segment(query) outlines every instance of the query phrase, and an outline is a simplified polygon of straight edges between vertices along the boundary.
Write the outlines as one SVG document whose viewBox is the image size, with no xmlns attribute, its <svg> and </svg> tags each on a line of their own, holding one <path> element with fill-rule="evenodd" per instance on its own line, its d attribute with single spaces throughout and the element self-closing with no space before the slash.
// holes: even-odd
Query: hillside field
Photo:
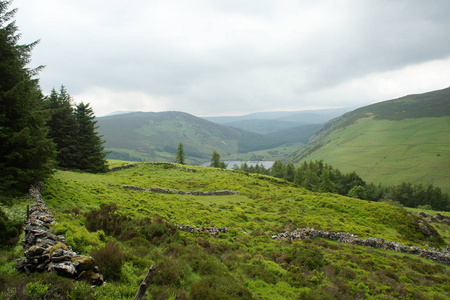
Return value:
<svg viewBox="0 0 450 300">
<path fill-rule="evenodd" d="M 428 118 L 408 119 L 399 121 L 363 119 L 352 125 L 334 130 L 321 141 L 323 146 L 302 159 L 307 160 L 322 160 L 346 172 L 356 171 L 364 180 L 377 184 L 392 185 L 406 182 L 428 184 L 432 183 L 445 191 L 450 192 L 450 141 L 449 137 L 450 117 L 442 117 L 438 118 Z"/>
<path fill-rule="evenodd" d="M 329 231 L 343 231 L 355 234 L 361 238 L 378 237 L 412 246 L 445 248 L 450 245 L 447 236 L 429 238 L 420 227 L 421 220 L 400 207 L 382 203 L 364 201 L 331 194 L 313 193 L 277 178 L 211 168 L 189 166 L 186 170 L 173 165 L 140 163 L 128 169 L 102 174 L 57 171 L 54 178 L 45 183 L 43 197 L 58 222 L 53 227 L 56 234 L 63 234 L 75 251 L 96 256 L 102 269 L 102 257 L 98 258 L 98 249 L 111 249 L 111 242 L 117 242 L 123 257 L 123 265 L 118 269 L 107 268 L 115 260 L 108 260 L 103 269 L 107 284 L 93 290 L 84 282 L 66 282 L 66 295 L 83 295 L 84 299 L 132 299 L 139 285 L 152 263 L 159 268 L 148 289 L 149 299 L 202 299 L 207 296 L 222 299 L 312 299 L 335 298 L 343 299 L 366 298 L 394 299 L 401 298 L 444 299 L 450 294 L 450 267 L 413 255 L 362 246 L 343 244 L 319 238 L 296 241 L 271 239 L 271 234 L 307 227 Z M 16 286 L 30 281 L 51 288 L 55 279 L 44 274 L 20 275 L 14 268 L 15 258 L 23 256 L 21 246 L 17 246 L 1 258 L 0 285 Z M 158 193 L 123 188 L 126 184 L 146 188 L 155 187 L 184 191 L 207 191 L 224 190 L 239 191 L 239 195 L 202 196 Z M 227 227 L 229 232 L 213 237 L 206 233 L 190 233 L 174 229 L 181 224 L 200 227 Z M 102 230 L 88 231 L 88 223 L 100 224 L 106 214 L 110 219 Z M 30 202 L 23 200 L 7 213 L 23 215 L 23 207 Z M 117 205 L 116 210 L 111 207 L 92 220 L 93 212 L 98 212 L 101 205 Z M 448 231 L 448 226 L 438 226 L 439 233 Z M 127 163 L 114 161 L 113 166 Z"/>
</svg>

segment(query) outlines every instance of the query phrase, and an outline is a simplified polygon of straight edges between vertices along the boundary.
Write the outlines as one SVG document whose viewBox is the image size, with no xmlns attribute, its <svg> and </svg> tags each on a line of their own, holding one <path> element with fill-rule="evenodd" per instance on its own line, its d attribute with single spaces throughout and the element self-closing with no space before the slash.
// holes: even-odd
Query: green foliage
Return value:
<svg viewBox="0 0 450 300">
<path fill-rule="evenodd" d="M 90 211 L 86 213 L 85 218 L 86 216 L 85 224 L 87 229 L 91 232 L 102 230 L 109 235 L 113 235 L 117 236 L 121 235 L 124 228 L 124 222 L 131 218 L 124 216 L 117 213 L 118 208 L 117 204 L 113 203 L 107 204 L 101 202 L 99 210 L 95 209 Z"/>
<path fill-rule="evenodd" d="M 22 45 L 18 44 L 20 36 L 18 29 L 14 21 L 8 22 L 14 17 L 16 10 L 7 11 L 12 1 L 0 1 L 0 141 L 0 175 L 1 179 L 0 188 L 0 193 L 5 194 L 24 193 L 34 181 L 46 179 L 51 173 L 55 154 L 54 145 L 47 136 L 47 128 L 45 122 L 45 115 L 42 108 L 42 96 L 37 79 L 32 78 L 42 68 L 30 69 L 26 67 L 30 60 L 32 50 L 38 42 Z"/>
<path fill-rule="evenodd" d="M 406 181 L 415 184 L 428 184 L 432 183 L 436 186 L 440 186 L 445 192 L 450 192 L 450 188 L 447 171 L 450 167 L 450 163 L 448 159 L 450 144 L 447 133 L 449 120 L 448 109 L 441 109 L 448 116 L 404 119 L 393 121 L 376 119 L 375 115 L 369 115 L 356 122 L 343 127 L 337 127 L 330 131 L 325 133 L 303 148 L 286 159 L 298 163 L 311 160 L 322 160 L 345 172 L 356 171 L 365 181 L 390 185 L 396 185 Z M 439 105 L 431 110 L 438 112 Z M 418 111 L 411 110 L 412 114 Z"/>
<path fill-rule="evenodd" d="M 46 295 L 49 289 L 49 286 L 40 281 L 36 281 L 34 282 L 29 282 L 26 287 L 25 292 L 26 295 L 32 299 L 43 299 Z"/>
<path fill-rule="evenodd" d="M 89 105 L 82 102 L 74 107 L 72 98 L 62 85 L 59 93 L 53 89 L 49 97 L 46 98 L 45 103 L 47 108 L 51 113 L 51 117 L 48 123 L 50 127 L 49 135 L 57 145 L 58 154 L 57 159 L 59 167 L 71 169 L 77 169 L 89 172 L 103 172 L 107 171 L 107 163 L 105 159 L 107 153 L 104 152 L 103 141 L 96 131 L 97 127 L 93 110 Z"/>
<path fill-rule="evenodd" d="M 96 250 L 92 250 L 92 256 L 104 277 L 105 280 L 120 280 L 122 273 L 122 268 L 125 262 L 125 257 L 120 248 L 120 244 L 113 242 L 107 242 L 104 247 Z"/>
<path fill-rule="evenodd" d="M 0 209 L 0 247 L 8 246 L 9 245 L 13 245 L 17 243 L 19 236 L 22 230 L 22 222 L 14 221 L 15 220 L 10 220 L 1 208 Z"/>
<path fill-rule="evenodd" d="M 124 263 L 114 271 L 107 271 L 102 273 L 120 275 L 113 281 L 86 293 L 85 299 L 121 299 L 132 298 L 151 264 L 157 265 L 157 273 L 149 285 L 147 295 L 157 299 L 199 299 L 213 295 L 217 298 L 298 299 L 336 298 L 341 299 L 370 298 L 393 299 L 402 298 L 447 298 L 450 276 L 448 267 L 417 256 L 355 245 L 348 245 L 320 239 L 298 241 L 272 240 L 269 233 L 284 231 L 306 226 L 329 231 L 344 231 L 356 234 L 361 238 L 376 237 L 422 247 L 424 242 L 434 247 L 445 248 L 448 244 L 427 239 L 423 234 L 416 219 L 402 208 L 379 202 L 370 202 L 333 194 L 314 193 L 281 179 L 263 175 L 209 168 L 193 167 L 197 172 L 144 163 L 116 172 L 93 174 L 63 171 L 58 171 L 53 179 L 46 182 L 43 196 L 56 218 L 55 232 L 65 234 L 67 240 L 74 241 L 72 236 L 82 232 L 86 241 L 98 243 L 85 250 L 108 248 L 103 241 L 115 242 L 123 256 Z M 157 193 L 124 189 L 119 187 L 126 184 L 147 187 L 155 186 L 183 190 L 220 190 L 225 188 L 240 191 L 240 195 L 220 196 L 200 196 Z M 10 274 L 14 271 L 15 259 L 22 255 L 21 250 L 0 260 L 0 290 L 7 291 L 4 286 L 16 287 Z M 176 230 L 176 224 L 228 227 L 229 233 L 213 237 L 208 233 L 189 233 Z M 88 290 L 86 286 L 70 282 L 71 286 L 66 286 L 68 295 L 75 298 Z M 85 226 L 96 219 L 103 225 L 93 228 L 97 232 L 88 232 Z M 102 219 L 121 225 L 111 226 L 110 235 L 102 233 L 110 227 Z M 437 229 L 441 234 L 449 229 L 442 224 Z M 18 274 L 25 284 L 30 280 L 26 275 Z M 36 277 L 48 285 L 50 291 L 54 285 Z M 114 166 L 128 164 L 125 162 L 114 162 Z M 105 186 L 112 183 L 119 186 Z"/>
<path fill-rule="evenodd" d="M 211 161 L 210 166 L 213 167 L 225 169 L 227 168 L 227 165 L 223 162 L 220 161 L 220 155 L 215 149 L 211 157 Z"/>
<path fill-rule="evenodd" d="M 367 195 L 366 194 L 365 189 L 363 186 L 357 185 L 359 186 L 355 186 L 351 189 L 350 190 L 348 194 L 349 197 L 361 199 L 367 199 Z"/>
<path fill-rule="evenodd" d="M 191 295 L 193 299 L 248 299 L 252 299 L 251 293 L 246 289 L 237 283 L 235 279 L 230 276 L 226 276 L 210 275 L 211 276 L 206 276 L 192 286 L 191 291 Z"/>
<path fill-rule="evenodd" d="M 175 163 L 184 164 L 185 164 L 185 159 L 186 155 L 185 155 L 183 143 L 179 143 L 177 149 Z"/>
<path fill-rule="evenodd" d="M 78 158 L 77 163 L 79 169 L 89 172 L 104 172 L 108 170 L 107 162 L 105 158 L 107 154 L 104 151 L 103 142 L 96 131 L 97 127 L 93 109 L 87 104 L 81 103 L 76 106 L 75 115 L 75 119 L 78 126 L 77 149 L 77 154 Z"/>
</svg>

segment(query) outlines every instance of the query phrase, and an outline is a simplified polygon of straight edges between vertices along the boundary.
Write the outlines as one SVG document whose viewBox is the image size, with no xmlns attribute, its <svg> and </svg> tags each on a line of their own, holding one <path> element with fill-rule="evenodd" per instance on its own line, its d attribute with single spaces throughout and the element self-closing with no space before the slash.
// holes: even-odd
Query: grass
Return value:
<svg viewBox="0 0 450 300">
<path fill-rule="evenodd" d="M 373 298 L 392 299 L 403 298 L 444 299 L 450 295 L 450 267 L 410 255 L 352 245 L 341 244 L 321 239 L 297 241 L 272 240 L 268 234 L 307 226 L 330 231 L 345 231 L 357 234 L 360 238 L 377 237 L 423 247 L 425 243 L 438 247 L 447 247 L 448 241 L 427 240 L 410 214 L 403 208 L 349 198 L 337 195 L 313 193 L 275 178 L 211 168 L 194 167 L 195 173 L 165 165 L 142 164 L 135 167 L 105 174 L 91 174 L 62 171 L 57 171 L 53 179 L 46 182 L 43 197 L 58 221 L 53 227 L 57 234 L 63 234 L 76 251 L 86 254 L 99 253 L 107 247 L 108 242 L 117 242 L 125 262 L 115 274 L 108 274 L 112 280 L 102 287 L 92 289 L 81 283 L 49 277 L 45 274 L 21 275 L 14 270 L 15 259 L 23 255 L 19 246 L 10 249 L 0 256 L 0 290 L 18 296 L 20 291 L 42 298 L 56 297 L 60 292 L 55 286 L 65 285 L 65 295 L 75 299 L 132 299 L 149 266 L 156 263 L 159 269 L 148 288 L 148 297 L 154 299 L 199 299 L 213 295 L 221 299 L 262 299 Z M 132 220 L 122 224 L 125 235 L 105 235 L 103 230 L 90 232 L 86 229 L 87 213 L 100 207 L 101 203 L 115 203 L 118 207 L 117 213 L 129 216 Z M 120 185 L 135 185 L 147 188 L 154 186 L 186 191 L 195 190 L 240 190 L 240 195 L 222 196 L 199 196 L 157 193 L 124 189 Z M 229 227 L 229 233 L 213 238 L 208 234 L 171 231 L 170 226 L 179 225 Z M 126 165 L 127 161 L 110 161 L 111 166 Z M 142 222 L 146 218 L 160 221 Z"/>
<path fill-rule="evenodd" d="M 362 121 L 333 131 L 321 141 L 323 146 L 303 159 L 308 160 L 322 160 L 345 172 L 356 171 L 364 180 L 377 184 L 392 185 L 404 182 L 431 184 L 441 187 L 445 191 L 450 192 L 450 175 L 448 171 L 450 167 L 450 142 L 448 135 L 450 117 L 442 117 L 438 118 L 429 118 L 407 119 L 401 121 L 375 120 Z"/>
</svg>

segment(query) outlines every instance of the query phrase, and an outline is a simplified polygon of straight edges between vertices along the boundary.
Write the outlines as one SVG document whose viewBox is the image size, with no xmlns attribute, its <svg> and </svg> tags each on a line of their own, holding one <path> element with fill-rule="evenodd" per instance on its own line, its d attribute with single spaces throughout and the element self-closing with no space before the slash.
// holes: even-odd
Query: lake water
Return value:
<svg viewBox="0 0 450 300">
<path fill-rule="evenodd" d="M 233 169 L 233 167 L 235 164 L 239 166 L 240 168 L 241 164 L 247 163 L 248 166 L 256 166 L 257 164 L 261 166 L 262 165 L 267 169 L 269 168 L 273 165 L 274 161 L 236 161 L 231 160 L 227 161 L 223 161 L 227 164 L 227 169 Z M 209 161 L 201 164 L 201 166 L 210 166 L 211 161 L 210 163 Z"/>
</svg>

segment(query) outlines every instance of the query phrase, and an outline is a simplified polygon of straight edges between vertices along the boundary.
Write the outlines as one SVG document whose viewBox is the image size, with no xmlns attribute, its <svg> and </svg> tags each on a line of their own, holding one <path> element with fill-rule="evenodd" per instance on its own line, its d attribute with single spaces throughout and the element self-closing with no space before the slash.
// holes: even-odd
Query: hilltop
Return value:
<svg viewBox="0 0 450 300">
<path fill-rule="evenodd" d="M 449 137 L 450 121 L 450 88 L 422 94 L 411 95 L 363 107 L 345 114 L 326 123 L 311 138 L 306 146 L 291 155 L 288 159 L 296 163 L 305 160 L 322 160 L 344 171 L 355 171 L 367 181 L 391 185 L 406 182 L 431 184 L 442 187 L 446 191 L 450 190 L 450 175 L 448 171 L 450 167 L 450 141 Z"/>
</svg>

